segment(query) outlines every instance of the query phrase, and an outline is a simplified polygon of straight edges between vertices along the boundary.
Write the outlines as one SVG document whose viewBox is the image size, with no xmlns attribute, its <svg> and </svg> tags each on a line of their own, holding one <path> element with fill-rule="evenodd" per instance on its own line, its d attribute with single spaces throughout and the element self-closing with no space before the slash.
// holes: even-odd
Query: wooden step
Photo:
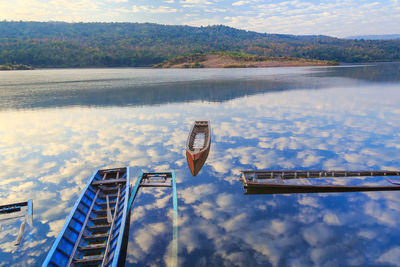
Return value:
<svg viewBox="0 0 400 267">
<path fill-rule="evenodd" d="M 160 183 L 153 182 L 149 183 L 141 183 L 140 186 L 143 187 L 172 187 L 172 184 L 170 183 Z"/>
<path fill-rule="evenodd" d="M 102 202 L 100 203 L 96 203 L 96 205 L 101 206 L 106 206 L 107 204 L 107 202 Z M 116 201 L 112 201 L 114 202 L 109 202 L 110 207 L 111 205 L 115 205 L 116 203 Z"/>
<path fill-rule="evenodd" d="M 109 192 L 116 191 L 119 189 L 116 187 L 102 187 L 104 186 L 100 187 L 100 190 L 103 191 Z M 104 193 L 104 192 L 102 193 L 108 195 L 108 193 Z"/>
<path fill-rule="evenodd" d="M 104 209 L 94 210 L 94 209 L 91 211 L 97 213 L 95 214 L 107 213 L 107 209 L 105 207 Z M 114 211 L 114 207 L 111 208 L 110 206 L 111 210 L 112 213 Z"/>
<path fill-rule="evenodd" d="M 99 195 L 98 198 L 105 199 L 107 195 L 109 198 L 113 198 L 118 196 L 118 194 L 101 194 L 103 195 Z"/>
<path fill-rule="evenodd" d="M 107 219 L 107 217 L 106 216 L 102 217 L 104 216 L 99 216 L 95 217 L 90 217 L 90 220 L 93 221 L 106 221 Z"/>
<path fill-rule="evenodd" d="M 87 240 L 91 240 L 102 239 L 108 238 L 109 235 L 107 234 L 101 234 L 97 235 L 85 235 L 84 234 L 83 239 Z"/>
<path fill-rule="evenodd" d="M 82 251 L 87 251 L 98 250 L 105 249 L 106 247 L 106 245 L 104 244 L 100 244 L 100 245 L 84 246 L 79 246 L 79 250 Z"/>
<path fill-rule="evenodd" d="M 88 230 L 93 230 L 106 229 L 110 228 L 110 224 L 106 225 L 102 225 L 94 226 L 87 227 Z"/>
<path fill-rule="evenodd" d="M 124 179 L 111 179 L 109 180 L 101 180 L 92 182 L 92 185 L 109 185 L 121 183 L 124 183 L 128 180 Z"/>
<path fill-rule="evenodd" d="M 73 262 L 76 263 L 81 264 L 79 263 L 89 264 L 98 262 L 102 262 L 103 261 L 103 257 L 97 257 L 95 258 L 90 258 L 84 259 L 86 258 L 80 259 L 74 259 Z"/>
</svg>

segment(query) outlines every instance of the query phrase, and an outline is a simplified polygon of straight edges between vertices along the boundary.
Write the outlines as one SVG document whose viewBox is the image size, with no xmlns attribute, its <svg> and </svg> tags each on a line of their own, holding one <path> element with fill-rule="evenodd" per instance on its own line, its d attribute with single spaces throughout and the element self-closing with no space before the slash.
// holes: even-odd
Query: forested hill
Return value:
<svg viewBox="0 0 400 267">
<path fill-rule="evenodd" d="M 99 67 L 150 66 L 168 59 L 190 53 L 204 53 L 216 51 L 234 51 L 263 56 L 278 57 L 295 57 L 311 59 L 332 60 L 342 62 L 400 61 L 400 40 L 350 40 L 334 38 L 326 36 L 303 36 L 272 34 L 264 34 L 242 30 L 220 25 L 204 27 L 173 26 L 144 23 L 75 23 L 53 22 L 13 22 L 1 21 L 0 26 L 0 65 L 11 64 L 24 64 L 36 67 Z"/>
</svg>

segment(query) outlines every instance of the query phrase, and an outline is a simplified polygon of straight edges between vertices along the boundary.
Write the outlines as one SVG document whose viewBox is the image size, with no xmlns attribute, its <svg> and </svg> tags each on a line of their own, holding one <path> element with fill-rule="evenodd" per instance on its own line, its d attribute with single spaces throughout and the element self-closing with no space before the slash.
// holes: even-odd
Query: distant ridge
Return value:
<svg viewBox="0 0 400 267">
<path fill-rule="evenodd" d="M 353 36 L 345 37 L 345 39 L 365 40 L 399 40 L 400 38 L 400 34 L 385 34 L 383 35 L 367 35 Z"/>
<path fill-rule="evenodd" d="M 353 62 L 400 61 L 400 40 L 349 40 L 320 35 L 310 35 L 306 36 L 294 35 L 260 33 L 237 29 L 222 25 L 218 25 L 203 27 L 195 27 L 180 25 L 163 25 L 151 23 L 87 23 L 0 21 L 0 65 L 19 64 L 29 65 L 35 67 L 148 67 L 179 56 L 195 53 L 206 53 L 222 51 L 227 52 L 235 52 L 268 57 L 285 57 L 353 63 Z"/>
</svg>

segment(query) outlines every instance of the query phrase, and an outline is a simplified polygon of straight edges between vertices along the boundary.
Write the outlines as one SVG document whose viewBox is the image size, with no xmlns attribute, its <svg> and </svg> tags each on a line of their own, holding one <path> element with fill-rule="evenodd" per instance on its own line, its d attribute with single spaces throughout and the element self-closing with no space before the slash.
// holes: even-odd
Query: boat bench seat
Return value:
<svg viewBox="0 0 400 267">
<path fill-rule="evenodd" d="M 101 180 L 92 182 L 92 185 L 103 185 L 119 183 L 125 183 L 126 181 L 126 179 L 111 179 L 109 180 Z"/>
</svg>

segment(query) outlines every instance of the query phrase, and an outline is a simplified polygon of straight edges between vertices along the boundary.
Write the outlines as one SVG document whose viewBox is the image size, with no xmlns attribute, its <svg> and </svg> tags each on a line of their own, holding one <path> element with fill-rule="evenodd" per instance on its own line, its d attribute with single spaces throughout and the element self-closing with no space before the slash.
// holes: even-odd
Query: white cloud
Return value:
<svg viewBox="0 0 400 267">
<path fill-rule="evenodd" d="M 250 3 L 250 1 L 239 1 L 232 3 L 232 6 L 240 6 Z"/>
<path fill-rule="evenodd" d="M 199 7 L 206 6 L 212 4 L 210 1 L 206 0 L 180 0 L 180 2 L 182 5 L 182 7 Z"/>
<path fill-rule="evenodd" d="M 298 202 L 302 205 L 310 206 L 316 208 L 320 207 L 319 201 L 318 198 L 314 197 L 304 197 L 300 198 Z"/>
<path fill-rule="evenodd" d="M 364 211 L 366 215 L 369 215 L 375 219 L 379 222 L 384 225 L 393 226 L 395 226 L 400 219 L 400 217 L 397 212 L 392 211 L 394 210 L 389 210 L 385 209 L 378 203 L 373 201 L 369 201 L 364 204 Z"/>
<path fill-rule="evenodd" d="M 207 220 L 211 220 L 217 216 L 218 216 L 218 214 L 214 207 L 214 205 L 210 203 L 206 202 L 207 203 L 203 203 L 197 206 L 197 205 L 193 207 L 194 210 L 196 214 L 197 215 Z"/>
<path fill-rule="evenodd" d="M 367 26 L 370 31 L 378 31 L 388 33 L 395 32 L 395 27 L 393 22 L 398 20 L 393 8 L 388 5 L 383 6 L 379 6 L 377 2 L 363 5 L 355 1 L 340 1 L 336 3 L 327 3 L 313 4 L 303 1 L 293 1 L 291 2 L 282 2 L 275 4 L 267 4 L 253 5 L 253 13 L 250 15 L 234 15 L 227 19 L 227 23 L 234 27 L 242 27 L 246 24 L 246 28 L 262 32 L 286 33 L 297 34 L 321 34 L 337 36 L 342 36 L 357 35 L 356 29 L 364 32 Z M 334 28 L 339 24 L 344 25 L 340 29 Z M 346 25 L 346 33 L 342 30 Z M 387 25 L 386 29 L 380 25 Z M 372 13 L 374 18 L 370 20 Z M 374 8 L 368 7 L 373 4 Z M 242 4 L 243 0 L 237 3 Z M 388 20 L 388 15 L 392 21 Z M 387 27 L 391 28 L 390 31 Z"/>
<path fill-rule="evenodd" d="M 378 263 L 389 264 L 391 264 L 395 266 L 400 266 L 400 247 L 394 247 L 380 256 L 377 260 Z"/>
<path fill-rule="evenodd" d="M 285 233 L 287 229 L 287 225 L 285 221 L 276 220 L 272 220 L 271 225 L 271 230 L 270 228 L 271 233 L 275 236 L 276 235 L 280 235 Z"/>
<path fill-rule="evenodd" d="M 226 221 L 222 224 L 222 227 L 228 232 L 239 230 L 239 229 L 243 229 L 245 226 L 249 224 L 249 219 L 247 215 L 246 217 L 246 213 L 243 213 L 238 215 Z"/>
<path fill-rule="evenodd" d="M 317 165 L 323 157 L 321 156 L 317 156 L 312 152 L 302 151 L 298 153 L 297 158 L 302 159 L 303 161 L 303 163 L 301 165 L 305 167 L 309 167 L 315 165 Z"/>
<path fill-rule="evenodd" d="M 162 6 L 156 7 L 152 6 L 148 6 L 140 5 L 142 6 L 133 5 L 132 7 L 132 11 L 135 13 L 139 13 L 143 12 L 148 13 L 176 13 L 177 11 L 177 9 L 166 6 Z"/>
<path fill-rule="evenodd" d="M 203 196 L 212 195 L 216 190 L 216 188 L 212 185 L 214 184 L 205 184 L 197 186 L 196 186 L 185 188 L 187 189 L 181 190 L 179 191 L 179 195 L 183 200 L 186 204 L 191 204 L 202 198 L 200 196 L 205 197 Z"/>
<path fill-rule="evenodd" d="M 216 202 L 218 205 L 222 210 L 227 210 L 233 207 L 235 202 L 234 195 L 225 193 L 221 194 L 219 194 L 216 200 Z"/>
<path fill-rule="evenodd" d="M 62 228 L 65 223 L 65 218 L 61 219 L 55 221 L 52 221 L 48 223 L 50 228 L 50 232 L 45 236 L 50 237 L 57 237 Z"/>
<path fill-rule="evenodd" d="M 323 221 L 329 225 L 342 225 L 342 224 L 336 214 L 330 213 L 326 213 L 323 218 Z"/>
<path fill-rule="evenodd" d="M 381 99 L 370 97 L 369 92 L 383 89 L 378 86 L 373 88 L 363 88 L 363 95 L 369 99 L 359 98 L 359 90 L 354 90 L 343 98 L 339 97 L 352 88 L 336 88 L 323 90 L 291 91 L 244 97 L 221 103 L 168 104 L 161 107 L 121 108 L 78 108 L 0 112 L 1 155 L 0 198 L 9 201 L 32 196 L 36 215 L 42 224 L 50 221 L 50 231 L 40 235 L 57 236 L 74 201 L 95 168 L 103 166 L 122 166 L 129 163 L 143 170 L 176 168 L 175 161 L 180 162 L 178 179 L 179 217 L 179 234 L 182 262 L 193 253 L 197 255 L 206 247 L 213 248 L 205 258 L 205 266 L 212 259 L 221 260 L 221 265 L 233 265 L 232 261 L 241 262 L 243 255 L 250 255 L 255 265 L 263 266 L 295 263 L 305 266 L 316 265 L 327 266 L 333 258 L 337 265 L 353 265 L 352 259 L 360 262 L 359 249 L 363 249 L 371 242 L 382 242 L 375 237 L 383 234 L 387 241 L 399 220 L 398 193 L 352 194 L 336 194 L 253 196 L 243 195 L 242 185 L 236 180 L 240 168 L 296 167 L 315 164 L 343 169 L 358 163 L 354 158 L 358 154 L 363 162 L 373 162 L 379 168 L 396 162 L 400 155 L 395 148 L 385 145 L 397 141 L 398 116 L 390 111 L 390 106 L 398 104 L 393 96 L 387 105 L 380 103 Z M 208 163 L 215 175 L 205 175 L 205 181 L 183 175 L 188 172 L 183 152 L 189 126 L 178 126 L 186 124 L 188 104 L 195 115 L 212 117 L 213 144 Z M 158 240 L 168 228 L 158 227 L 156 221 L 155 228 L 148 227 L 139 233 L 137 241 L 144 244 L 132 246 L 130 260 L 140 261 L 145 257 L 142 249 L 156 250 Z M 149 219 L 145 213 L 161 208 L 168 209 L 171 197 L 160 190 L 142 193 L 154 197 L 150 203 L 134 208 L 135 218 Z M 378 243 L 379 263 L 388 263 L 397 251 L 385 243 Z M 381 112 L 393 117 L 373 118 L 367 123 L 352 124 L 373 106 Z M 282 70 L 247 70 L 262 76 L 280 77 Z M 380 143 L 376 125 L 377 120 L 390 129 L 382 134 L 389 137 Z M 336 237 L 348 229 L 356 234 Z M 212 70 L 213 78 L 224 71 Z M 301 71 L 289 69 L 290 77 Z M 357 109 L 347 104 L 357 102 Z M 39 175 L 38 170 L 43 168 L 47 171 Z M 371 147 L 367 140 L 376 140 Z M 344 199 L 349 205 L 339 205 Z M 216 175 L 226 180 L 216 180 Z M 167 123 L 170 117 L 175 123 Z M 347 132 L 358 132 L 351 135 Z M 339 258 L 333 255 L 344 255 Z"/>
<path fill-rule="evenodd" d="M 155 237 L 166 230 L 166 226 L 165 224 L 160 222 L 161 223 L 157 223 L 151 224 L 146 226 L 145 229 L 141 229 L 139 230 L 137 235 L 135 238 L 136 242 L 142 250 L 143 251 L 148 251 L 149 249 L 155 241 Z"/>
<path fill-rule="evenodd" d="M 78 0 L 70 1 L 64 0 L 44 2 L 37 0 L 17 0 L 13 1 L 0 1 L 0 17 L 9 20 L 33 20 L 44 21 L 48 20 L 82 21 L 133 21 L 164 23 L 164 18 L 151 17 L 151 14 L 169 14 L 182 12 L 182 16 L 168 19 L 170 24 L 177 24 L 181 23 L 198 26 L 202 25 L 223 24 L 248 30 L 273 33 L 308 34 L 321 34 L 337 36 L 345 36 L 361 34 L 379 34 L 396 32 L 400 18 L 399 11 L 400 7 L 398 1 L 382 2 L 377 1 L 369 3 L 352 0 L 344 1 L 313 3 L 304 0 L 300 1 L 279 1 L 272 4 L 261 1 L 240 0 L 229 3 L 222 1 L 200 0 L 163 0 L 164 5 L 156 6 L 150 1 L 143 1 L 139 4 L 135 4 L 130 9 L 121 6 L 129 4 L 129 0 L 108 0 L 104 1 L 96 0 Z M 202 19 L 193 19 L 193 15 L 185 18 L 188 14 L 194 14 Z M 182 8 L 167 6 L 179 4 Z M 133 18 L 129 14 L 137 15 Z"/>
<path fill-rule="evenodd" d="M 310 227 L 306 228 L 304 231 L 304 238 L 312 247 L 321 246 L 328 244 L 330 240 L 334 238 L 333 231 L 332 231 L 327 227 L 322 224 L 315 224 Z"/>
</svg>

